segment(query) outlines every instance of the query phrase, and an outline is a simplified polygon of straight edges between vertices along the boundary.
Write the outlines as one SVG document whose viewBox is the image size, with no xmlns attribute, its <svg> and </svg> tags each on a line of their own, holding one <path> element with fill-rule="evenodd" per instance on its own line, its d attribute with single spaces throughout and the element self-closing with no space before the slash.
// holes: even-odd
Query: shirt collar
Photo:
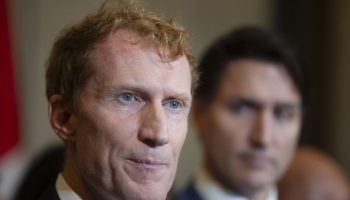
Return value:
<svg viewBox="0 0 350 200">
<path fill-rule="evenodd" d="M 204 199 L 210 199 L 231 200 L 249 200 L 248 198 L 234 193 L 231 191 L 226 190 L 226 189 L 221 187 L 207 171 L 203 166 L 198 172 L 196 175 L 194 182 L 194 186 Z M 275 186 L 274 189 L 270 192 L 268 198 L 265 200 L 278 200 L 277 196 L 277 190 Z"/>
<path fill-rule="evenodd" d="M 64 178 L 60 172 L 56 181 L 56 188 L 58 195 L 61 200 L 81 200 L 81 199 L 74 191 L 66 182 Z"/>
</svg>

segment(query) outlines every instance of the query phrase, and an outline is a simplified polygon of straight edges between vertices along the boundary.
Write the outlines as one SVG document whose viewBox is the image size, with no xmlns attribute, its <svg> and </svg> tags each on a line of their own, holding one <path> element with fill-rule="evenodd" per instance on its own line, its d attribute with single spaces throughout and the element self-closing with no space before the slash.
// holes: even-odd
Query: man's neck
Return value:
<svg viewBox="0 0 350 200">
<path fill-rule="evenodd" d="M 252 200 L 264 200 L 277 199 L 277 192 L 274 186 L 264 188 L 260 188 L 260 190 L 248 191 L 241 192 L 237 192 L 237 190 L 233 190 L 225 187 L 218 181 L 203 167 L 196 176 L 195 183 L 196 188 L 202 195 L 207 197 L 204 199 L 223 199 Z"/>
<path fill-rule="evenodd" d="M 64 169 L 62 175 L 65 181 L 70 188 L 83 199 L 93 200 L 94 198 L 91 196 L 82 180 L 80 173 L 75 164 L 69 156 L 67 154 L 67 156 Z"/>
<path fill-rule="evenodd" d="M 247 193 L 245 196 L 247 196 L 249 200 L 268 200 L 270 195 L 272 195 L 273 189 L 271 187 L 267 187 L 269 188 L 258 190 L 252 191 Z"/>
</svg>

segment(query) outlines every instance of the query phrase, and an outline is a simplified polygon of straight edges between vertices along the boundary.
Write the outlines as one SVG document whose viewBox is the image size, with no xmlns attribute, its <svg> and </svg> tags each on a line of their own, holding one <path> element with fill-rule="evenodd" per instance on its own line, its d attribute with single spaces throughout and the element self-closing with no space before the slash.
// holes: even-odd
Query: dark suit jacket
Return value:
<svg viewBox="0 0 350 200">
<path fill-rule="evenodd" d="M 174 200 L 203 200 L 203 199 L 200 195 L 199 193 L 195 188 L 193 184 L 194 183 L 190 183 L 182 192 L 175 196 Z"/>
<path fill-rule="evenodd" d="M 50 185 L 50 192 L 55 191 L 55 182 L 58 174 L 63 170 L 63 166 L 65 155 L 65 148 L 62 144 L 58 145 L 52 146 L 45 150 L 40 154 L 31 162 L 29 167 L 26 171 L 24 176 L 17 190 L 13 199 L 16 200 L 37 200 L 44 192 Z M 58 199 L 57 197 L 53 199 Z"/>
<path fill-rule="evenodd" d="M 57 192 L 55 186 L 55 181 L 48 185 L 48 186 L 41 195 L 38 200 L 60 200 Z"/>
</svg>

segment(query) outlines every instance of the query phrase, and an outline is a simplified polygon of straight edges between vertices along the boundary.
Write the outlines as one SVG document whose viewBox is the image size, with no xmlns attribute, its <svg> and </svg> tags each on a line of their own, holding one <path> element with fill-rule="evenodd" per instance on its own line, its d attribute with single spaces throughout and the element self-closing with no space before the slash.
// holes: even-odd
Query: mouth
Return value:
<svg viewBox="0 0 350 200">
<path fill-rule="evenodd" d="M 267 165 L 268 163 L 269 165 L 269 161 L 266 157 L 256 156 L 252 156 L 247 159 L 247 161 L 251 167 L 256 168 L 261 168 Z"/>
<path fill-rule="evenodd" d="M 137 182 L 145 184 L 148 183 L 154 183 L 158 182 L 164 178 L 170 170 L 167 170 L 169 164 L 155 159 L 153 158 L 130 158 L 126 160 L 126 164 L 125 169 L 127 173 L 131 178 Z"/>
<path fill-rule="evenodd" d="M 160 169 L 167 166 L 167 163 L 160 161 L 154 160 L 156 159 L 146 158 L 133 158 L 126 160 L 131 164 L 142 168 L 151 169 Z"/>
<path fill-rule="evenodd" d="M 264 155 L 249 154 L 242 157 L 247 166 L 252 169 L 258 169 L 256 170 L 262 169 L 268 167 L 272 164 L 273 164 L 273 159 L 268 156 Z"/>
<path fill-rule="evenodd" d="M 154 184 L 159 183 L 165 180 L 167 180 L 172 173 L 172 170 L 170 166 L 171 164 L 168 162 L 163 161 L 165 160 L 160 160 L 153 157 L 130 157 L 125 160 L 124 161 L 124 170 L 126 173 L 133 181 L 143 185 Z"/>
</svg>

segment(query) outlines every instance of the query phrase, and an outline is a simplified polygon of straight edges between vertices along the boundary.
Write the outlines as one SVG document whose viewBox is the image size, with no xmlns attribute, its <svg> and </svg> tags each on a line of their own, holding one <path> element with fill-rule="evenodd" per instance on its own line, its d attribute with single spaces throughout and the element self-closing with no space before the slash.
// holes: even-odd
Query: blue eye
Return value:
<svg viewBox="0 0 350 200">
<path fill-rule="evenodd" d="M 121 96 L 122 100 L 127 101 L 131 101 L 135 98 L 133 94 L 129 92 L 124 92 L 126 93 L 122 93 Z"/>
<path fill-rule="evenodd" d="M 177 101 L 173 100 L 169 102 L 169 106 L 174 109 L 175 109 L 179 108 L 181 104 Z"/>
</svg>

